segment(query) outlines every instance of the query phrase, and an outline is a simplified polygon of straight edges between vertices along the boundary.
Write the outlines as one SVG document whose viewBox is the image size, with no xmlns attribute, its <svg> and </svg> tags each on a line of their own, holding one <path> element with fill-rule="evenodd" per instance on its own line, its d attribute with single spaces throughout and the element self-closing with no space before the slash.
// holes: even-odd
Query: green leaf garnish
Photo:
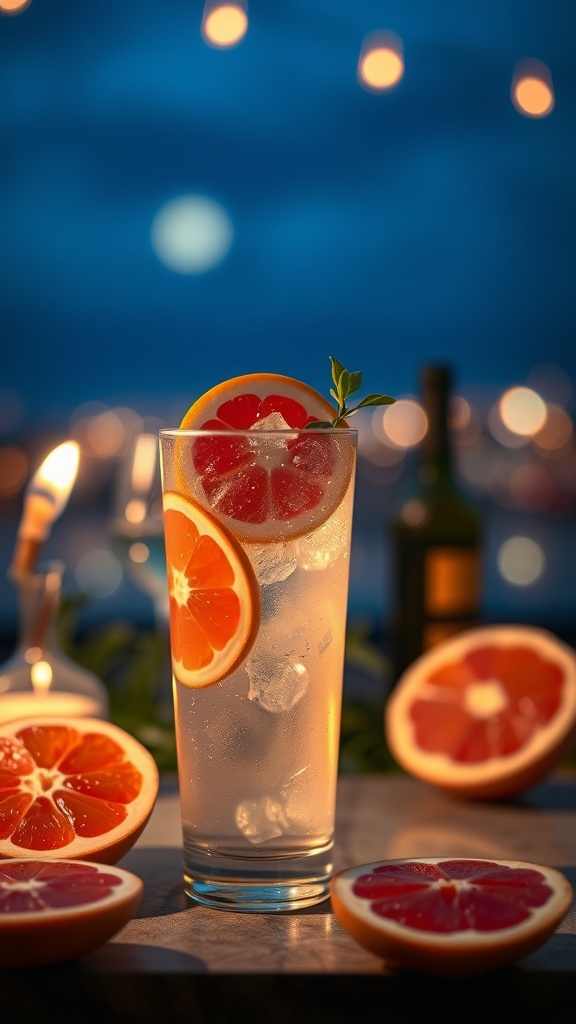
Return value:
<svg viewBox="0 0 576 1024">
<path fill-rule="evenodd" d="M 332 421 L 314 421 L 308 424 L 308 428 L 331 428 L 338 427 L 343 420 L 349 417 L 362 408 L 373 406 L 389 405 L 394 403 L 395 399 L 387 395 L 373 393 L 360 400 L 357 405 L 351 407 L 347 405 L 348 399 L 359 391 L 362 385 L 362 373 L 358 371 L 349 372 L 338 360 L 331 356 L 332 376 L 334 387 L 330 389 L 330 394 L 337 406 L 337 413 Z"/>
</svg>

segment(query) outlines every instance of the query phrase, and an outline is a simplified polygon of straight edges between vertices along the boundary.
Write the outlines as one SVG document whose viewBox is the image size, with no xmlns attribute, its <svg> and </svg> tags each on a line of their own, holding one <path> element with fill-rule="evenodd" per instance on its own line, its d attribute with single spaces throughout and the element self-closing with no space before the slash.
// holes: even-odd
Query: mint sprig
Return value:
<svg viewBox="0 0 576 1024">
<path fill-rule="evenodd" d="M 330 394 L 337 404 L 338 410 L 335 418 L 331 421 L 314 421 L 308 424 L 308 428 L 331 428 L 338 427 L 341 422 L 362 408 L 373 406 L 389 405 L 394 403 L 395 399 L 387 395 L 379 394 L 370 394 L 364 398 L 356 405 L 352 407 L 347 405 L 347 401 L 361 389 L 363 377 L 360 371 L 347 371 L 338 360 L 330 356 L 332 367 L 332 378 L 334 387 L 330 389 Z"/>
</svg>

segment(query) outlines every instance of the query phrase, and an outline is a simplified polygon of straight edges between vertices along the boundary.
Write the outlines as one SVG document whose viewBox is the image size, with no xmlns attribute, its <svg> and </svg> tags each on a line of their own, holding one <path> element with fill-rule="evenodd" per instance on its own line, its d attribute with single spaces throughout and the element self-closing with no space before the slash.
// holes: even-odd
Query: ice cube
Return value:
<svg viewBox="0 0 576 1024">
<path fill-rule="evenodd" d="M 255 422 L 250 429 L 253 430 L 269 431 L 280 430 L 288 430 L 291 428 L 280 412 L 274 411 L 267 416 L 260 419 Z"/>
<path fill-rule="evenodd" d="M 346 507 L 341 506 L 339 510 L 326 522 L 317 529 L 299 540 L 298 547 L 299 566 L 306 571 L 320 571 L 328 568 L 333 564 L 343 555 L 347 554 L 348 544 L 349 522 Z"/>
<path fill-rule="evenodd" d="M 280 836 L 288 825 L 282 806 L 277 800 L 269 796 L 265 796 L 255 799 L 249 799 L 242 801 L 237 805 L 235 813 L 235 822 L 241 833 L 252 843 L 256 845 Z"/>
<path fill-rule="evenodd" d="M 301 660 L 294 657 L 284 658 L 265 656 L 249 660 L 246 667 L 250 682 L 248 698 L 265 710 L 272 713 L 279 713 L 289 711 L 300 701 L 307 691 L 310 680 L 308 670 Z"/>
<path fill-rule="evenodd" d="M 298 547 L 293 541 L 283 543 L 274 543 L 265 545 L 247 544 L 246 550 L 260 585 L 265 586 L 286 580 L 297 567 Z"/>
</svg>

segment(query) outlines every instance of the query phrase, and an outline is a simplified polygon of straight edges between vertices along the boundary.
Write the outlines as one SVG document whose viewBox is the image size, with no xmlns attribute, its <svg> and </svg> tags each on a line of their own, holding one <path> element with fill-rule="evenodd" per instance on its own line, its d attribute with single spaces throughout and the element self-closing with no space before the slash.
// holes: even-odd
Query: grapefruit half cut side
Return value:
<svg viewBox="0 0 576 1024">
<path fill-rule="evenodd" d="M 482 799 L 505 798 L 520 793 L 543 778 L 564 757 L 574 739 L 576 726 L 576 652 L 550 632 L 531 626 L 495 625 L 471 629 L 441 643 L 419 657 L 403 674 L 385 704 L 385 735 L 390 751 L 400 766 L 412 775 L 462 797 Z"/>
<path fill-rule="evenodd" d="M 195 503 L 175 492 L 166 492 L 163 496 L 163 505 L 168 581 L 172 664 L 175 677 L 183 684 L 193 688 L 205 687 L 218 682 L 235 670 L 247 655 L 253 644 L 260 624 L 260 591 L 252 565 L 235 537 L 212 516 Z"/>
<path fill-rule="evenodd" d="M 261 543 L 292 539 L 311 532 L 323 524 L 341 503 L 350 482 L 354 463 L 352 447 L 339 436 L 347 425 L 344 420 L 338 428 L 304 429 L 315 422 L 332 422 L 336 411 L 314 389 L 295 379 L 277 374 L 259 373 L 230 379 L 209 390 L 192 405 L 181 422 L 181 428 L 207 431 L 206 437 L 198 436 L 188 445 L 176 446 L 176 478 L 180 489 L 214 512 L 242 541 Z M 268 436 L 264 445 L 250 434 L 260 431 L 276 432 L 275 436 Z"/>
<path fill-rule="evenodd" d="M 553 868 L 519 861 L 426 857 L 379 862 L 352 867 L 337 873 L 331 881 L 331 901 L 336 916 L 346 931 L 362 946 L 394 966 L 450 976 L 472 975 L 513 963 L 537 949 L 549 939 L 569 909 L 574 893 L 565 875 Z"/>
<path fill-rule="evenodd" d="M 142 895 L 143 883 L 137 876 L 123 869 L 87 861 L 28 857 L 23 859 L 16 858 L 0 863 L 0 968 L 34 967 L 56 963 L 84 955 L 101 945 L 120 931 L 135 913 Z"/>
<path fill-rule="evenodd" d="M 85 859 L 113 865 L 132 847 L 148 820 L 155 804 L 159 782 L 158 769 L 152 756 L 141 743 L 121 728 L 109 722 L 95 719 L 41 717 L 17 720 L 0 726 L 0 859 L 19 857 Z"/>
</svg>

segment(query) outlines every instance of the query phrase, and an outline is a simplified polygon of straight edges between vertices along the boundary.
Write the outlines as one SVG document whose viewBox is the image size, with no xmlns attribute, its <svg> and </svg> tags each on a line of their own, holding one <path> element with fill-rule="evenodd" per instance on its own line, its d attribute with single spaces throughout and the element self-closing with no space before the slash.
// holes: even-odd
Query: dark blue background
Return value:
<svg viewBox="0 0 576 1024">
<path fill-rule="evenodd" d="M 0 137 L 2 383 L 22 392 L 28 413 L 72 408 L 83 400 L 134 395 L 193 397 L 226 375 L 264 369 L 301 377 L 326 392 L 330 353 L 364 374 L 371 389 L 412 390 L 420 361 L 429 358 L 457 357 L 463 382 L 517 383 L 543 358 L 574 372 L 575 258 L 574 122 L 576 86 L 573 52 L 576 24 L 574 0 L 273 0 L 250 0 L 250 30 L 240 46 L 224 52 L 207 47 L 200 36 L 201 0 L 34 0 L 21 15 L 0 17 Z M 225 262 L 209 273 L 191 277 L 174 273 L 158 262 L 150 243 L 150 224 L 161 205 L 183 192 L 206 195 L 222 204 L 234 225 L 234 244 Z M 356 68 L 363 37 L 378 28 L 393 29 L 404 41 L 406 70 L 399 87 L 377 95 L 358 86 Z M 557 106 L 543 120 L 522 117 L 509 100 L 514 65 L 529 56 L 547 63 L 552 72 Z"/>
</svg>

